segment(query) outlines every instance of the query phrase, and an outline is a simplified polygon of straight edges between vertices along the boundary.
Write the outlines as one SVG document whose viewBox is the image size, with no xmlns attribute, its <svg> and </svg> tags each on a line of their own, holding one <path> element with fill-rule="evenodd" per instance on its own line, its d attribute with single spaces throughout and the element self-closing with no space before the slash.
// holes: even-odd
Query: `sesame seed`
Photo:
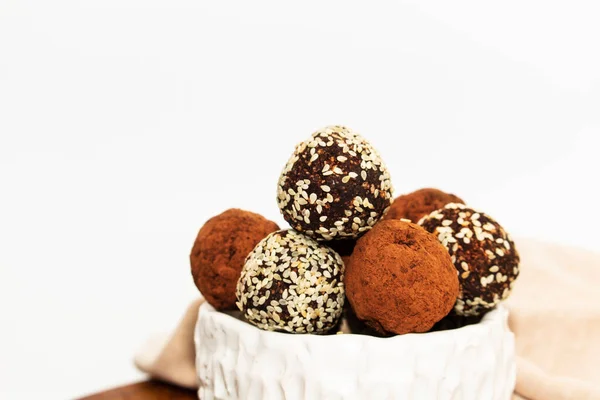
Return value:
<svg viewBox="0 0 600 400">
<path fill-rule="evenodd" d="M 483 229 L 490 231 L 494 231 L 495 230 L 495 226 L 492 224 L 488 222 L 483 225 Z"/>
</svg>

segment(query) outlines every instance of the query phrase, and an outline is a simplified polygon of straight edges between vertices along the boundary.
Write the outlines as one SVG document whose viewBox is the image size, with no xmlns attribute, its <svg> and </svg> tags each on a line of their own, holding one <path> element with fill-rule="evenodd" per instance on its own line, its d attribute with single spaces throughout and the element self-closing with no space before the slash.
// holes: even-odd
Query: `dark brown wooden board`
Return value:
<svg viewBox="0 0 600 400">
<path fill-rule="evenodd" d="M 197 392 L 192 390 L 187 390 L 182 388 L 156 381 L 149 380 L 128 385 L 80 398 L 79 400 L 131 400 L 135 399 L 146 400 L 197 400 Z"/>
</svg>

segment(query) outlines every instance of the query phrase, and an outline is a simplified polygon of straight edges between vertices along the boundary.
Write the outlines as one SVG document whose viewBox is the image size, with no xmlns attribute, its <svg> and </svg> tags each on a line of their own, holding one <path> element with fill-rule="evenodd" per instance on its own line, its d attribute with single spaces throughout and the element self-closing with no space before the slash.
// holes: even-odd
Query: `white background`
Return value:
<svg viewBox="0 0 600 400">
<path fill-rule="evenodd" d="M 40 1 L 0 0 L 0 398 L 67 399 L 143 377 L 132 366 L 132 355 L 149 334 L 172 329 L 197 292 L 189 274 L 188 254 L 198 229 L 207 218 L 230 207 L 246 208 L 281 222 L 275 202 L 276 178 L 296 143 L 326 124 L 345 124 L 357 130 L 378 147 L 390 169 L 397 195 L 430 185 L 453 192 L 500 221 L 515 236 L 527 236 L 599 250 L 598 188 L 600 119 L 600 9 L 594 1 L 437 2 L 396 2 L 394 7 L 377 2 L 282 5 L 278 3 L 122 0 L 84 1 Z"/>
</svg>

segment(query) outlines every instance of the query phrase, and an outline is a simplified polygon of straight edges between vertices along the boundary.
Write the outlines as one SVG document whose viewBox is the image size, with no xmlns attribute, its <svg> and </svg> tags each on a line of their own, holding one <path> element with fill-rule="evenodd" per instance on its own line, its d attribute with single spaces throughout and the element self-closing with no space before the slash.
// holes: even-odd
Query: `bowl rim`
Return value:
<svg viewBox="0 0 600 400">
<path fill-rule="evenodd" d="M 457 335 L 464 336 L 472 336 L 487 335 L 490 329 L 497 325 L 505 326 L 503 329 L 508 329 L 506 322 L 508 315 L 508 310 L 501 304 L 499 304 L 484 315 L 481 321 L 475 324 L 467 325 L 459 328 L 432 332 L 418 333 L 411 333 L 386 337 L 380 337 L 363 334 L 349 333 L 324 335 L 316 334 L 293 334 L 285 332 L 263 330 L 241 319 L 222 311 L 217 310 L 206 301 L 199 307 L 198 325 L 201 319 L 209 314 L 218 319 L 220 323 L 230 329 L 236 330 L 241 334 L 257 334 L 266 335 L 277 340 L 292 340 L 297 343 L 301 339 L 305 341 L 319 341 L 334 340 L 338 341 L 345 340 L 362 340 L 385 341 L 416 340 L 427 340 L 431 338 L 442 340 L 454 341 Z"/>
</svg>

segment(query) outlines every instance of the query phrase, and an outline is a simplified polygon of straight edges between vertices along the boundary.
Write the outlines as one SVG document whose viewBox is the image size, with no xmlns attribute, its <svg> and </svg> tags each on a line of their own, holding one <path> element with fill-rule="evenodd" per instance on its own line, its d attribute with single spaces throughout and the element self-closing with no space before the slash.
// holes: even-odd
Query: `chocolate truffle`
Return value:
<svg viewBox="0 0 600 400">
<path fill-rule="evenodd" d="M 417 225 L 399 220 L 382 220 L 358 241 L 346 269 L 345 283 L 347 297 L 357 317 L 372 329 L 381 334 L 402 334 L 414 332 L 426 332 L 451 311 L 456 301 L 458 292 L 458 282 L 457 275 L 447 251 L 433 236 Z"/>
<path fill-rule="evenodd" d="M 323 334 L 336 325 L 342 313 L 344 302 L 344 265 L 339 255 L 329 248 L 294 230 L 282 230 L 271 234 L 261 241 L 247 257 L 236 291 L 238 307 L 249 322 L 264 330 L 273 330 L 294 333 L 312 333 Z"/>
<path fill-rule="evenodd" d="M 217 310 L 228 310 L 235 309 L 235 289 L 246 257 L 259 241 L 270 233 L 279 230 L 277 224 L 255 213 L 238 209 L 230 209 L 210 219 L 200 229 L 190 254 L 191 270 L 195 284 L 207 301 Z"/>
<path fill-rule="evenodd" d="M 487 215 L 461 204 L 450 203 L 442 209 L 434 211 L 419 222 L 426 230 L 433 233 L 448 251 L 459 275 L 460 290 L 457 302 L 454 308 L 456 314 L 466 316 L 477 316 L 496 306 L 500 301 L 507 298 L 519 273 L 519 255 L 511 238 L 497 222 Z"/>
<path fill-rule="evenodd" d="M 425 188 L 397 197 L 393 202 L 389 210 L 386 214 L 384 218 L 389 219 L 407 219 L 414 223 L 416 223 L 423 217 L 434 211 L 443 207 L 449 203 L 465 203 L 462 199 L 453 194 L 447 193 L 437 189 L 431 188 Z"/>
<path fill-rule="evenodd" d="M 296 230 L 319 240 L 327 240 L 343 238 L 356 238 L 371 228 L 386 212 L 392 200 L 392 188 L 389 174 L 378 153 L 365 139 L 348 128 L 340 126 L 329 126 L 313 133 L 311 137 L 298 145 L 283 170 L 278 183 L 278 205 L 286 221 Z"/>
</svg>

